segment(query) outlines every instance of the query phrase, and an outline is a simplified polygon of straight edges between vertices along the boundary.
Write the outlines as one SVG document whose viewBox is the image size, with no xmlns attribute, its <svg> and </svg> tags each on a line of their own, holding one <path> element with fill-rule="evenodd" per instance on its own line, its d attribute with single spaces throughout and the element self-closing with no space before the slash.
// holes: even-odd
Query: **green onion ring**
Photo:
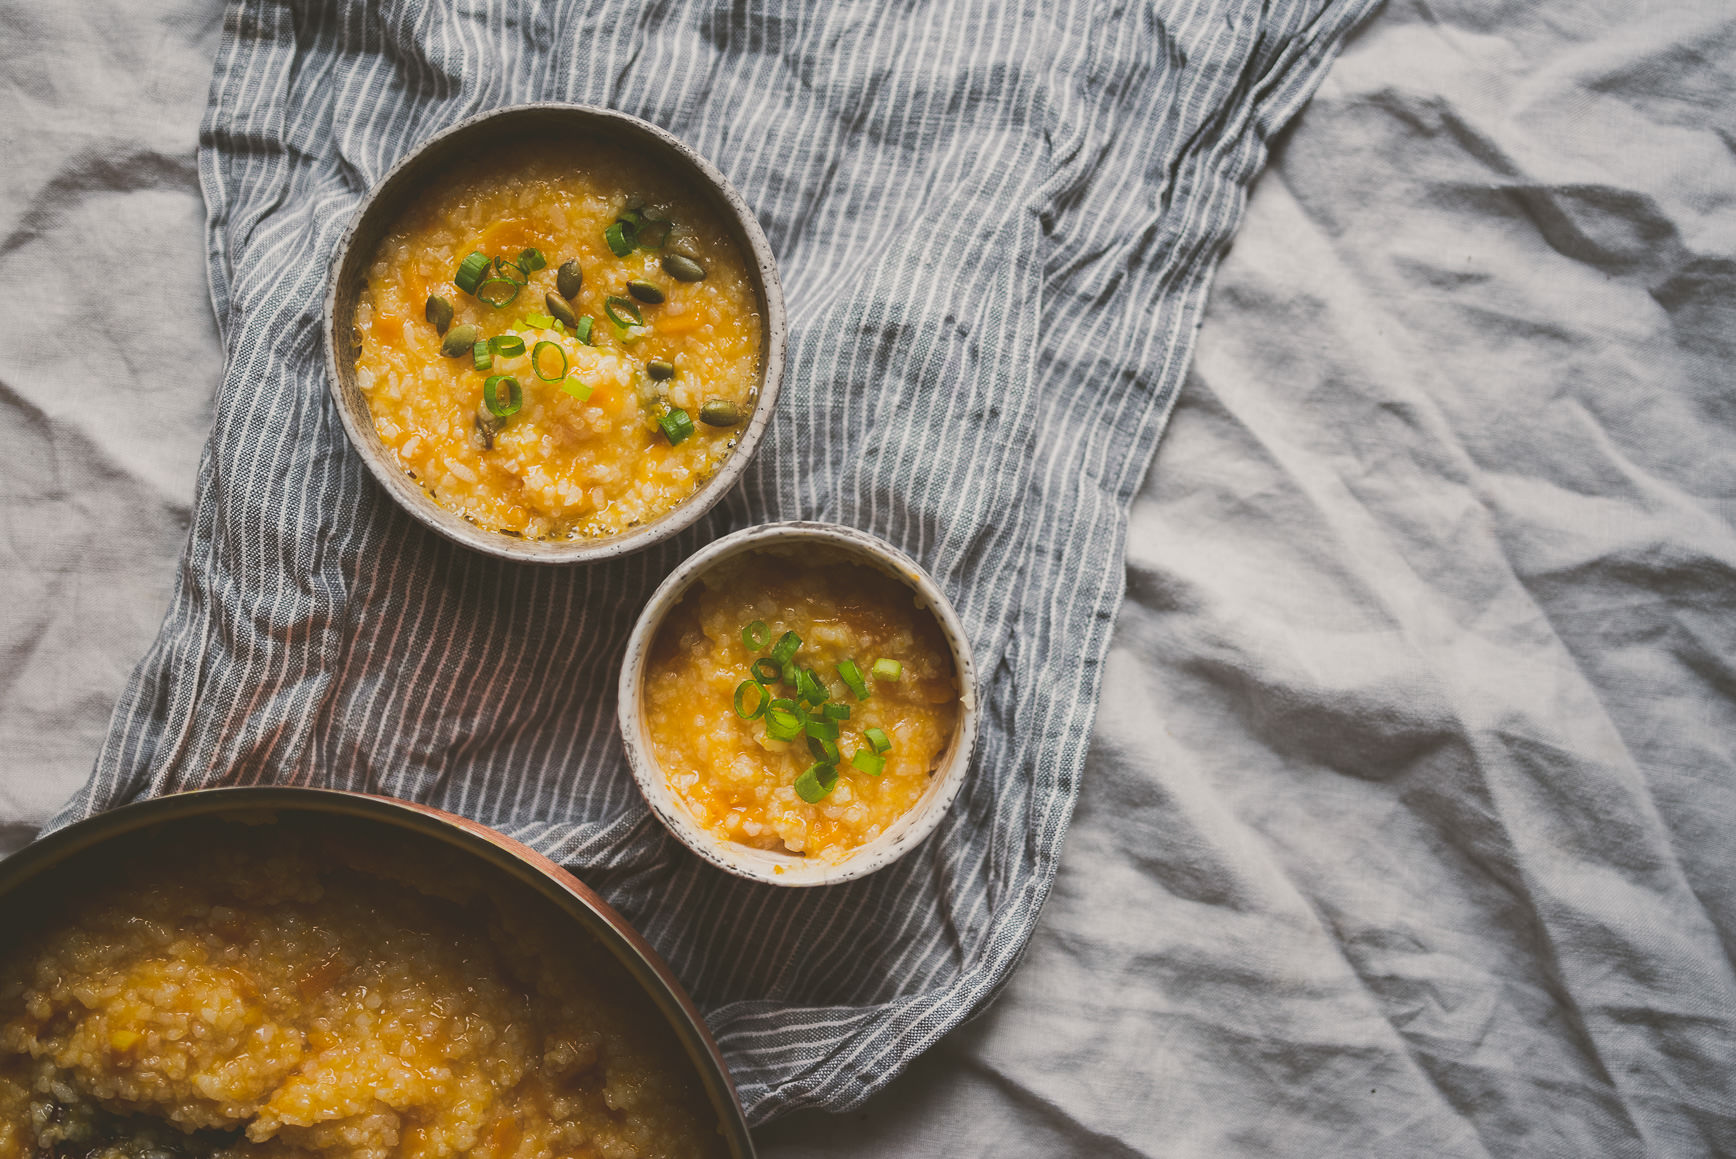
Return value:
<svg viewBox="0 0 1736 1159">
<path fill-rule="evenodd" d="M 483 392 L 485 406 L 495 418 L 505 418 L 517 413 L 522 407 L 522 392 L 515 377 L 504 375 L 490 376 L 485 382 Z M 509 398 L 503 402 L 499 396 L 500 384 L 505 382 Z"/>
<path fill-rule="evenodd" d="M 864 736 L 876 753 L 883 754 L 890 750 L 891 744 L 885 732 L 879 728 L 875 727 L 864 730 Z"/>
<path fill-rule="evenodd" d="M 824 704 L 829 698 L 829 692 L 818 680 L 811 669 L 803 668 L 798 671 L 798 687 L 800 698 L 816 706 Z"/>
<path fill-rule="evenodd" d="M 850 719 L 851 711 L 849 706 L 840 702 L 826 703 L 822 710 L 825 717 L 834 721 Z"/>
<path fill-rule="evenodd" d="M 777 683 L 781 679 L 782 667 L 769 657 L 760 657 L 752 663 L 751 670 L 755 678 L 766 684 Z"/>
<path fill-rule="evenodd" d="M 875 754 L 866 749 L 858 749 L 852 757 L 852 765 L 859 770 L 872 776 L 880 776 L 884 770 L 885 758 Z"/>
<path fill-rule="evenodd" d="M 527 275 L 532 272 L 546 267 L 547 261 L 541 251 L 533 247 L 522 251 L 518 258 L 516 263 L 519 269 Z"/>
<path fill-rule="evenodd" d="M 586 315 L 579 318 L 574 329 L 574 334 L 579 342 L 589 345 L 594 345 L 591 339 L 594 322 L 592 316 Z"/>
<path fill-rule="evenodd" d="M 474 294 L 489 266 L 489 259 L 480 251 L 474 251 L 461 262 L 454 277 L 454 283 L 464 292 Z"/>
<path fill-rule="evenodd" d="M 476 287 L 475 298 L 495 308 L 502 308 L 511 303 L 518 295 L 523 283 L 517 283 L 505 278 L 489 277 Z M 500 290 L 493 287 L 505 287 L 507 291 L 503 297 Z"/>
<path fill-rule="evenodd" d="M 837 740 L 839 736 L 839 727 L 836 721 L 822 717 L 818 719 L 810 718 L 804 723 L 804 729 L 808 736 L 824 740 Z"/>
<path fill-rule="evenodd" d="M 778 640 L 770 653 L 771 657 L 781 665 L 787 663 L 801 646 L 802 641 L 800 636 L 793 631 L 786 631 Z"/>
<path fill-rule="evenodd" d="M 838 774 L 835 765 L 817 761 L 796 778 L 793 786 L 798 796 L 804 801 L 810 804 L 816 804 L 830 794 L 837 781 Z"/>
<path fill-rule="evenodd" d="M 611 322 L 623 329 L 633 326 L 644 326 L 643 316 L 637 304 L 628 298 L 620 296 L 608 296 L 605 301 L 605 312 Z M 631 320 L 630 322 L 618 312 L 619 308 L 624 308 Z"/>
<path fill-rule="evenodd" d="M 527 284 L 529 275 L 515 262 L 497 256 L 493 261 L 494 276 L 511 281 L 520 286 Z"/>
<path fill-rule="evenodd" d="M 515 334 L 502 334 L 488 340 L 492 352 L 503 357 L 516 357 L 525 353 L 525 345 L 522 337 Z"/>
<path fill-rule="evenodd" d="M 741 637 L 743 644 L 751 651 L 758 652 L 764 650 L 769 640 L 769 628 L 763 620 L 756 620 L 742 629 Z"/>
<path fill-rule="evenodd" d="M 678 445 L 694 433 L 695 428 L 691 418 L 682 408 L 672 408 L 657 420 L 671 445 Z"/>
<path fill-rule="evenodd" d="M 767 736 L 774 740 L 791 741 L 802 735 L 802 721 L 793 701 L 786 699 L 777 699 L 769 702 L 765 716 Z"/>
<path fill-rule="evenodd" d="M 565 377 L 568 369 L 568 360 L 564 349 L 551 341 L 544 340 L 536 343 L 531 352 L 531 365 L 538 378 L 543 381 L 552 382 L 559 381 Z M 540 353 L 545 347 L 554 350 L 561 358 L 561 365 L 558 373 L 549 376 L 543 373 Z"/>
<path fill-rule="evenodd" d="M 612 252 L 618 257 L 625 257 L 631 254 L 636 246 L 630 226 L 625 223 L 618 221 L 606 228 L 604 234 L 606 242 Z"/>
<path fill-rule="evenodd" d="M 876 680 L 883 680 L 896 683 L 901 678 L 902 666 L 899 661 L 879 657 L 872 666 L 872 674 Z"/>
<path fill-rule="evenodd" d="M 869 691 L 858 667 L 853 660 L 845 659 L 838 662 L 837 669 L 839 677 L 847 686 L 859 701 L 868 699 Z"/>
<path fill-rule="evenodd" d="M 836 742 L 828 739 L 814 737 L 810 735 L 807 739 L 807 748 L 817 761 L 830 764 L 835 764 L 842 758 Z"/>
<path fill-rule="evenodd" d="M 479 339 L 472 347 L 474 369 L 478 371 L 486 371 L 491 369 L 493 360 L 492 351 L 488 341 Z"/>
<path fill-rule="evenodd" d="M 754 720 L 765 714 L 767 707 L 772 699 L 770 692 L 763 684 L 751 679 L 742 681 L 738 686 L 734 695 L 734 710 L 737 716 L 744 720 Z M 756 708 L 751 713 L 744 710 L 744 697 L 749 689 L 757 689 L 759 694 Z"/>
</svg>

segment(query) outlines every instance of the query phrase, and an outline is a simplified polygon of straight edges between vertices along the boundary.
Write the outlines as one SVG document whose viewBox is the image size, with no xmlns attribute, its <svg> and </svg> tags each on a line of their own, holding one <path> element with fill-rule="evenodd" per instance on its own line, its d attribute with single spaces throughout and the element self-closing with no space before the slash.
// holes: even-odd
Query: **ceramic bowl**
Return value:
<svg viewBox="0 0 1736 1159">
<path fill-rule="evenodd" d="M 600 943 L 644 991 L 671 1029 L 699 1078 L 733 1159 L 751 1159 L 755 1152 L 743 1112 L 726 1066 L 700 1014 L 669 968 L 634 929 L 595 894 L 559 866 L 521 844 L 472 821 L 420 805 L 354 793 L 291 787 L 246 787 L 205 790 L 160 797 L 116 809 L 55 832 L 0 863 L 0 929 L 19 929 L 64 911 L 64 898 L 82 882 L 105 879 L 107 868 L 143 840 L 194 838 L 214 821 L 254 825 L 283 823 L 391 834 L 433 846 L 441 859 L 508 890 L 545 898 L 562 919 Z"/>
<path fill-rule="evenodd" d="M 640 790 L 657 818 L 699 857 L 728 872 L 758 882 L 793 887 L 830 885 L 860 878 L 905 855 L 935 829 L 954 800 L 967 774 L 979 720 L 975 671 L 969 643 L 955 610 L 930 576 L 908 556 L 874 536 L 847 526 L 810 522 L 786 522 L 753 527 L 719 539 L 688 558 L 659 587 L 643 609 L 629 638 L 620 678 L 618 720 L 631 769 Z M 879 836 L 837 861 L 759 849 L 723 839 L 701 828 L 671 790 L 648 738 L 642 706 L 644 673 L 651 647 L 666 616 L 700 577 L 715 565 L 741 554 L 771 548 L 786 549 L 806 545 L 835 549 L 902 582 L 931 610 L 951 650 L 957 676 L 960 710 L 954 733 L 925 794 L 914 807 Z"/>
<path fill-rule="evenodd" d="M 716 168 L 668 132 L 622 112 L 573 104 L 541 103 L 501 108 L 466 119 L 417 145 L 369 193 L 333 253 L 325 315 L 327 380 L 348 438 L 381 486 L 413 518 L 442 535 L 483 553 L 522 562 L 573 563 L 597 561 L 637 551 L 670 537 L 699 519 L 733 486 L 756 450 L 775 406 L 784 364 L 787 328 L 780 285 L 770 247 L 751 210 Z M 444 171 L 480 151 L 524 139 L 547 141 L 567 137 L 621 141 L 664 164 L 710 202 L 743 255 L 762 322 L 762 349 L 754 409 L 729 457 L 708 481 L 662 516 L 616 535 L 589 539 L 531 540 L 487 529 L 438 504 L 398 463 L 377 432 L 355 373 L 359 350 L 353 321 L 368 265 L 379 244 L 421 189 Z"/>
</svg>

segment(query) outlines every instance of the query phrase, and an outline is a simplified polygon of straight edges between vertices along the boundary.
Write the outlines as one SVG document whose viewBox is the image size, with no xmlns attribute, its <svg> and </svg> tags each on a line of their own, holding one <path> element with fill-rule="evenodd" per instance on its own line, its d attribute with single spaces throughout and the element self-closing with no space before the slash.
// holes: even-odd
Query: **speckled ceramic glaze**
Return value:
<svg viewBox="0 0 1736 1159">
<path fill-rule="evenodd" d="M 770 247 L 751 210 L 717 169 L 666 131 L 628 114 L 576 104 L 540 103 L 498 109 L 469 118 L 423 142 L 399 162 L 370 193 L 334 251 L 325 315 L 327 378 L 348 438 L 383 488 L 418 522 L 464 545 L 495 556 L 525 562 L 566 563 L 590 562 L 635 552 L 670 537 L 699 519 L 732 487 L 757 448 L 774 409 L 784 365 L 787 327 L 780 285 Z M 663 515 L 617 535 L 588 539 L 530 540 L 486 529 L 439 504 L 397 462 L 377 432 L 356 375 L 358 348 L 353 321 L 371 255 L 417 194 L 438 174 L 482 148 L 525 139 L 548 141 L 577 136 L 611 138 L 659 160 L 688 181 L 695 195 L 710 201 L 742 253 L 762 322 L 760 367 L 752 414 L 736 446 L 713 477 Z"/>
<path fill-rule="evenodd" d="M 801 887 L 834 884 L 860 878 L 901 857 L 932 833 L 957 795 L 967 773 L 978 724 L 977 685 L 970 646 L 956 612 L 932 579 L 914 560 L 878 538 L 847 526 L 810 522 L 787 522 L 752 527 L 717 540 L 687 559 L 656 590 L 641 613 L 628 640 L 619 686 L 619 724 L 631 770 L 645 799 L 660 821 L 697 855 L 731 874 L 774 885 Z M 952 653 L 958 682 L 959 714 L 954 734 L 928 790 L 917 804 L 882 834 L 839 860 L 825 860 L 760 849 L 722 839 L 700 827 L 670 790 L 665 773 L 656 762 L 645 725 L 642 703 L 643 678 L 649 650 L 665 617 L 703 572 L 739 554 L 765 548 L 786 548 L 804 543 L 838 549 L 900 580 L 922 598 L 932 612 Z"/>
</svg>

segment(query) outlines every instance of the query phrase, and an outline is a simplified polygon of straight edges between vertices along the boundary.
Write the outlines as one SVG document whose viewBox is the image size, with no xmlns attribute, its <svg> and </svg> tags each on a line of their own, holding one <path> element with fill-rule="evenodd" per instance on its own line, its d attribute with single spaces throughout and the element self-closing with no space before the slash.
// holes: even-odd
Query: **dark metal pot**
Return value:
<svg viewBox="0 0 1736 1159">
<path fill-rule="evenodd" d="M 203 790 L 150 799 L 93 817 L 47 836 L 0 863 L 0 932 L 54 910 L 62 889 L 69 881 L 90 874 L 131 837 L 148 833 L 156 837 L 182 826 L 193 829 L 216 818 L 259 823 L 292 816 L 299 820 L 337 818 L 424 841 L 510 889 L 520 889 L 543 898 L 608 951 L 654 1003 L 694 1067 L 733 1159 L 750 1159 L 755 1153 L 746 1120 L 724 1061 L 702 1017 L 666 963 L 620 915 L 563 868 L 528 847 L 475 822 L 425 806 L 382 797 L 321 789 L 282 787 L 243 787 Z"/>
</svg>

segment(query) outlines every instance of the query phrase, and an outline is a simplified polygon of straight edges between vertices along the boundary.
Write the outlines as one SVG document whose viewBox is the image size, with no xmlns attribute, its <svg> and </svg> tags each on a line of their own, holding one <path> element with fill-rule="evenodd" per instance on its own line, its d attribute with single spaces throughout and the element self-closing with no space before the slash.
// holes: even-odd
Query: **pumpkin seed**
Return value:
<svg viewBox="0 0 1736 1159">
<path fill-rule="evenodd" d="M 651 379 L 660 381 L 672 378 L 675 372 L 675 368 L 671 363 L 661 360 L 649 361 L 646 367 L 646 373 Z"/>
<path fill-rule="evenodd" d="M 449 357 L 457 357 L 471 352 L 478 337 L 477 327 L 469 323 L 451 327 L 446 333 L 442 346 L 442 355 Z"/>
<path fill-rule="evenodd" d="M 627 282 L 627 289 L 631 296 L 646 304 L 659 304 L 665 301 L 665 296 L 661 290 L 653 284 L 639 280 L 635 280 Z"/>
<path fill-rule="evenodd" d="M 454 310 L 449 301 L 438 295 L 430 295 L 425 306 L 425 317 L 436 329 L 439 334 L 444 335 L 453 320 Z"/>
<path fill-rule="evenodd" d="M 578 295 L 582 286 L 582 269 L 577 259 L 571 259 L 561 265 L 557 272 L 557 288 L 561 296 L 570 301 Z"/>
<path fill-rule="evenodd" d="M 728 427 L 738 425 L 742 418 L 740 409 L 736 403 L 728 400 L 712 398 L 705 401 L 700 411 L 700 420 L 713 427 Z"/>
<path fill-rule="evenodd" d="M 547 293 L 545 297 L 545 304 L 548 314 L 557 321 L 569 328 L 576 328 L 577 324 L 576 316 L 566 300 L 554 293 Z"/>
<path fill-rule="evenodd" d="M 663 270 L 678 281 L 687 282 L 697 282 L 706 278 L 706 269 L 692 258 L 676 253 L 664 255 L 661 261 Z"/>
</svg>

